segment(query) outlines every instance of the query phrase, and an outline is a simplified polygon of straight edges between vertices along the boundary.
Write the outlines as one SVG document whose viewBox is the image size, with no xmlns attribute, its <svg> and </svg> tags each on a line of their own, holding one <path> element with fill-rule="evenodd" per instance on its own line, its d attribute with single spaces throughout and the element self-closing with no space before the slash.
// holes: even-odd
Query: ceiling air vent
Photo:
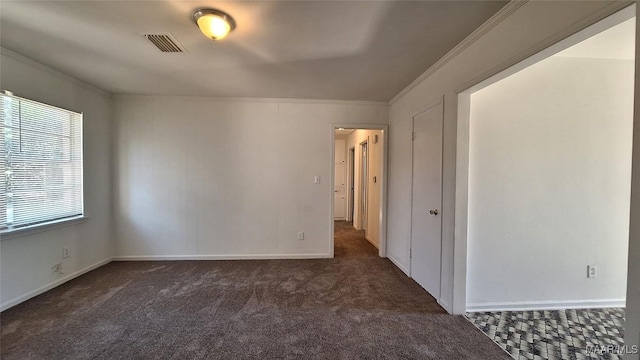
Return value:
<svg viewBox="0 0 640 360">
<path fill-rule="evenodd" d="M 185 50 L 180 46 L 175 38 L 171 34 L 167 33 L 159 33 L 157 34 L 144 34 L 145 37 L 162 52 L 176 53 L 185 52 Z"/>
</svg>

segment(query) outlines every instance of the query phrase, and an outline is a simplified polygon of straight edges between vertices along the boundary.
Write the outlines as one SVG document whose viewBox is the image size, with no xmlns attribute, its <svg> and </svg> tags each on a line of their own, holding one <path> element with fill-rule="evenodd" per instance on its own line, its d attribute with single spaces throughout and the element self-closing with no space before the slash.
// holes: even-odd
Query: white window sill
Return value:
<svg viewBox="0 0 640 360">
<path fill-rule="evenodd" d="M 0 231 L 0 240 L 6 240 L 21 237 L 32 235 L 38 233 L 52 230 L 64 227 L 78 224 L 86 222 L 89 218 L 86 216 L 79 216 L 75 217 L 57 220 L 14 229 L 8 229 Z"/>
</svg>

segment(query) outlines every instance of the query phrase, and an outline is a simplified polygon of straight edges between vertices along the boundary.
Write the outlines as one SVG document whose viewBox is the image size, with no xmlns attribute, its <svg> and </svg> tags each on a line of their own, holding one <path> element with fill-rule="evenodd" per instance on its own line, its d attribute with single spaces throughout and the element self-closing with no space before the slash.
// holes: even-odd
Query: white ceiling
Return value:
<svg viewBox="0 0 640 360">
<path fill-rule="evenodd" d="M 346 138 L 347 137 L 357 129 L 345 129 L 339 130 L 341 129 L 335 129 L 334 132 L 336 137 L 342 138 Z"/>
<path fill-rule="evenodd" d="M 13 1 L 1 0 L 0 45 L 113 93 L 293 98 L 388 101 L 503 6 L 507 1 L 226 1 L 95 1 Z M 237 29 L 223 41 L 214 42 L 204 37 L 191 19 L 192 12 L 199 7 L 213 7 L 228 12 L 237 21 Z M 188 52 L 180 54 L 161 53 L 141 35 L 150 32 L 170 32 Z"/>
<path fill-rule="evenodd" d="M 634 60 L 635 56 L 635 35 L 636 31 L 635 24 L 636 19 L 634 17 L 589 38 L 555 55 L 561 57 L 588 58 L 627 60 Z"/>
</svg>

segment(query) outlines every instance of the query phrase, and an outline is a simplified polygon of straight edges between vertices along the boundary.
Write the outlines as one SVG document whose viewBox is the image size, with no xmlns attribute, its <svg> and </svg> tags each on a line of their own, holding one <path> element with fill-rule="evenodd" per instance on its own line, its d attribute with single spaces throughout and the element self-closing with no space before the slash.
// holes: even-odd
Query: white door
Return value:
<svg viewBox="0 0 640 360">
<path fill-rule="evenodd" d="M 334 220 L 346 220 L 346 186 L 344 180 L 346 177 L 346 164 L 342 163 L 335 163 L 335 187 L 334 191 L 335 199 L 334 204 L 335 208 L 334 213 Z"/>
<path fill-rule="evenodd" d="M 411 277 L 437 299 L 440 297 L 441 259 L 441 237 L 442 225 L 441 221 L 442 189 L 442 142 L 443 120 L 443 106 L 439 104 L 413 117 L 413 169 L 412 192 L 411 261 L 410 265 Z"/>
<path fill-rule="evenodd" d="M 346 220 L 346 198 L 347 194 L 346 183 L 346 141 L 342 139 L 336 139 L 335 144 L 335 159 L 334 182 L 334 220 Z"/>
<path fill-rule="evenodd" d="M 366 141 L 360 144 L 361 149 L 360 168 L 360 228 L 365 231 L 365 237 L 367 236 L 368 214 L 368 170 L 369 166 L 368 161 L 368 142 Z"/>
<path fill-rule="evenodd" d="M 354 192 L 355 182 L 355 147 L 348 149 L 349 154 L 348 157 L 348 167 L 347 190 L 348 194 L 347 221 L 354 221 L 354 204 L 355 196 Z"/>
</svg>

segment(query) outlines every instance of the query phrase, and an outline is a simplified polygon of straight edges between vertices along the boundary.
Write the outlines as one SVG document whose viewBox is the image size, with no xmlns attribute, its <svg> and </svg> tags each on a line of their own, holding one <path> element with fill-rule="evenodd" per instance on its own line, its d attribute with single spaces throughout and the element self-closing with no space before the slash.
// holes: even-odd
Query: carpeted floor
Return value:
<svg viewBox="0 0 640 360">
<path fill-rule="evenodd" d="M 2 359 L 348 359 L 509 359 L 508 355 L 462 316 L 447 315 L 426 292 L 387 260 L 377 257 L 377 250 L 346 222 L 336 222 L 336 258 L 312 260 L 195 261 L 143 262 L 113 262 L 1 313 L 1 355 Z"/>
</svg>

